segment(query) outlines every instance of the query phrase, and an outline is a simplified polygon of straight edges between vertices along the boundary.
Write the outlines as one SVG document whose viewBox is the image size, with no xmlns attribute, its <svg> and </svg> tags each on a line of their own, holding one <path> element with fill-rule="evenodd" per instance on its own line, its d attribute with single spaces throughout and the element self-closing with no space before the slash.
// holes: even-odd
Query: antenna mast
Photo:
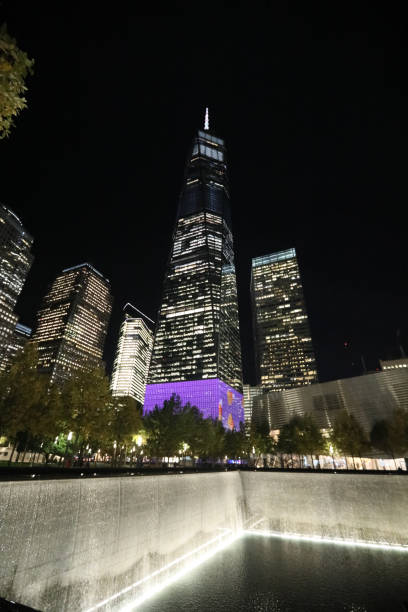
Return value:
<svg viewBox="0 0 408 612">
<path fill-rule="evenodd" d="M 208 131 L 209 129 L 209 110 L 207 106 L 205 112 L 204 126 L 204 130 Z"/>
<path fill-rule="evenodd" d="M 127 302 L 123 308 L 123 311 L 125 311 L 126 307 L 129 306 L 148 320 L 153 324 L 155 324 L 155 322 L 141 311 L 133 305 L 131 303 Z"/>
</svg>

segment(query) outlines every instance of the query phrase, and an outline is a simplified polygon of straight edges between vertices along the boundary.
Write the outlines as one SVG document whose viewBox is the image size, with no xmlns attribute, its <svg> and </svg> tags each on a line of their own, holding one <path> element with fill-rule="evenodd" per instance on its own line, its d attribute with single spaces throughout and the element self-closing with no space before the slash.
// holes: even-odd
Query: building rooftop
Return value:
<svg viewBox="0 0 408 612">
<path fill-rule="evenodd" d="M 296 257 L 296 252 L 295 248 L 285 250 L 281 251 L 267 255 L 257 257 L 252 259 L 252 267 L 256 267 L 290 259 Z"/>
<path fill-rule="evenodd" d="M 111 282 L 105 277 L 97 270 L 90 264 L 86 262 L 84 262 L 84 263 L 64 269 L 63 269 L 62 273 L 78 269 L 85 267 L 87 267 L 102 278 L 107 282 Z"/>
</svg>

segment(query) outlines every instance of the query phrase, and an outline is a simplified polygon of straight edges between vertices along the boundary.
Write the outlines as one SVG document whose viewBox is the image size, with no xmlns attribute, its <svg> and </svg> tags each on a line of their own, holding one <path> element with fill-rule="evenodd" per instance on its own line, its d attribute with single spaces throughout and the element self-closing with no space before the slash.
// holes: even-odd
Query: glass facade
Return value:
<svg viewBox="0 0 408 612">
<path fill-rule="evenodd" d="M 244 383 L 243 388 L 243 400 L 245 421 L 245 425 L 247 430 L 251 428 L 253 407 L 254 398 L 266 392 L 264 388 L 260 386 L 252 386 Z"/>
<path fill-rule="evenodd" d="M 237 394 L 242 394 L 242 375 L 237 296 L 230 214 L 229 194 L 225 159 L 226 153 L 223 140 L 201 129 L 194 140 L 186 170 L 184 184 L 180 198 L 172 246 L 165 277 L 162 302 L 157 321 L 154 344 L 145 397 L 145 410 L 152 410 L 157 394 L 153 386 L 158 385 L 171 395 L 171 388 L 176 389 L 176 385 L 163 387 L 163 383 L 173 383 L 187 381 L 197 381 L 197 400 L 188 399 L 197 406 L 201 400 L 202 380 L 213 379 L 215 386 L 225 384 Z M 214 406 L 206 408 L 206 414 L 218 414 L 219 393 L 213 395 Z M 239 417 L 238 422 L 244 420 L 243 412 Z"/>
<path fill-rule="evenodd" d="M 257 381 L 263 388 L 273 390 L 283 390 L 310 384 L 317 381 L 316 365 L 300 274 L 295 248 L 252 259 L 251 290 L 257 376 Z"/>
<path fill-rule="evenodd" d="M 33 239 L 25 230 L 19 218 L 11 210 L 0 204 L 0 369 L 7 367 L 10 357 L 11 346 L 14 342 L 14 334 L 18 318 L 14 311 L 15 306 L 33 261 L 31 250 Z"/>
<path fill-rule="evenodd" d="M 114 363 L 111 384 L 111 388 L 113 396 L 129 396 L 133 398 L 141 404 L 144 402 L 145 389 L 150 361 L 153 342 L 153 333 L 141 318 L 133 318 L 126 314 L 120 329 L 118 345 Z"/>
<path fill-rule="evenodd" d="M 149 393 L 146 393 L 144 411 L 148 412 L 154 409 L 156 405 L 160 407 L 163 405 L 164 400 L 169 399 L 174 392 L 182 399 L 183 404 L 188 402 L 192 405 L 196 406 L 202 413 L 204 417 L 222 421 L 223 427 L 231 429 L 239 429 L 240 422 L 244 422 L 243 411 L 243 398 L 242 394 L 224 382 L 218 379 L 212 379 L 208 380 L 198 380 L 156 384 L 148 386 Z"/>
<path fill-rule="evenodd" d="M 92 368 L 102 365 L 103 349 L 112 307 L 112 297 L 110 293 L 110 283 L 87 262 L 64 270 L 52 284 L 37 315 L 37 325 L 32 339 L 38 344 L 40 369 L 51 374 L 51 381 L 68 378 L 71 372 L 83 368 Z"/>
<path fill-rule="evenodd" d="M 254 398 L 252 419 L 256 423 L 268 425 L 271 430 L 279 430 L 295 416 L 310 415 L 321 429 L 330 430 L 339 414 L 344 411 L 354 416 L 368 435 L 375 422 L 384 419 L 390 419 L 397 408 L 405 409 L 408 404 L 408 371 L 404 369 L 394 369 L 383 372 L 378 372 L 361 376 L 315 384 L 295 389 L 290 389 L 279 392 L 269 392 Z"/>
<path fill-rule="evenodd" d="M 9 349 L 8 362 L 11 362 L 16 356 L 19 352 L 23 350 L 26 344 L 31 337 L 32 332 L 31 328 L 28 327 L 19 323 L 17 323 L 11 339 L 9 343 Z"/>
</svg>

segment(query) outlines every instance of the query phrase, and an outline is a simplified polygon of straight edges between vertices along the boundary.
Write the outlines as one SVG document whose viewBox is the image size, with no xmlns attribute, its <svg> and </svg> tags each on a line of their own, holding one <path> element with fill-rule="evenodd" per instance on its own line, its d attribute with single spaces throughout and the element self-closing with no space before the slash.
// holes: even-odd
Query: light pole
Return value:
<svg viewBox="0 0 408 612">
<path fill-rule="evenodd" d="M 116 451 L 117 445 L 116 441 L 114 441 L 113 448 L 114 448 L 113 461 L 113 465 L 115 465 L 116 457 Z"/>
</svg>

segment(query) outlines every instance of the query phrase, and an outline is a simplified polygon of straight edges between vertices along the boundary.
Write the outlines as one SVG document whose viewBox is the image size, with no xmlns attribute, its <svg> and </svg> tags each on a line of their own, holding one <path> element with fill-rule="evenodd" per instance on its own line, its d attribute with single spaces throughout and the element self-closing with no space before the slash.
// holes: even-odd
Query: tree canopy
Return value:
<svg viewBox="0 0 408 612">
<path fill-rule="evenodd" d="M 327 452 L 327 441 L 323 436 L 321 431 L 314 421 L 311 415 L 307 414 L 301 416 L 295 416 L 286 424 L 282 427 L 277 444 L 277 449 L 280 453 L 285 454 L 309 455 L 313 458 L 314 454 L 319 455 Z"/>
<path fill-rule="evenodd" d="M 331 436 L 332 441 L 337 450 L 346 455 L 353 457 L 362 455 L 369 447 L 369 440 L 362 427 L 353 414 L 350 414 L 343 410 L 337 417 L 334 423 Z"/>
<path fill-rule="evenodd" d="M 408 411 L 399 408 L 394 411 L 391 419 L 387 420 L 383 419 L 375 423 L 370 433 L 370 440 L 373 447 L 394 457 L 398 455 L 403 456 L 408 452 Z"/>
<path fill-rule="evenodd" d="M 16 40 L 8 34 L 6 23 L 0 27 L 0 139 L 8 137 L 13 126 L 15 117 L 27 106 L 27 101 L 24 95 L 27 89 L 25 82 L 28 75 L 33 73 L 33 68 L 34 60 L 29 58 L 27 54 L 18 47 Z"/>
<path fill-rule="evenodd" d="M 181 462 L 187 457 L 212 462 L 245 459 L 258 466 L 269 455 L 289 455 L 308 456 L 329 454 L 329 442 L 334 445 L 336 451 L 349 456 L 360 456 L 371 447 L 368 437 L 354 416 L 345 412 L 340 413 L 335 421 L 329 438 L 319 429 L 311 415 L 295 416 L 280 429 L 279 436 L 271 438 L 268 425 L 257 426 L 253 424 L 247 433 L 242 425 L 238 430 L 225 429 L 220 421 L 204 417 L 197 407 L 182 403 L 180 396 L 174 395 L 143 417 L 141 405 L 129 397 L 112 397 L 108 380 L 103 369 L 77 370 L 64 382 L 51 384 L 49 376 L 39 371 L 37 346 L 31 341 L 16 356 L 8 370 L 0 374 L 0 434 L 12 442 L 17 451 L 29 449 L 36 452 L 63 457 L 73 454 L 80 456 L 97 451 L 117 462 L 126 461 L 137 452 L 139 460 L 143 453 L 151 458 L 179 457 Z M 390 419 L 377 422 L 371 431 L 370 440 L 373 448 L 393 456 L 405 456 L 408 451 L 408 412 L 398 408 Z"/>
</svg>

